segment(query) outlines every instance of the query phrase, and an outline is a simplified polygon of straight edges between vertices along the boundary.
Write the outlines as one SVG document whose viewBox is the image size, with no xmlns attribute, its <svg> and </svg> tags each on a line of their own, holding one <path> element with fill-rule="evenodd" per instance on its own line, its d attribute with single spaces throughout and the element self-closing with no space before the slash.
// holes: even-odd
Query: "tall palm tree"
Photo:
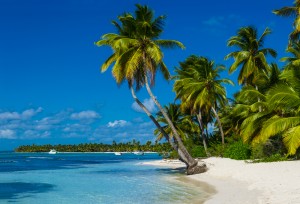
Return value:
<svg viewBox="0 0 300 204">
<path fill-rule="evenodd" d="M 225 56 L 225 59 L 233 58 L 234 62 L 229 69 L 229 73 L 236 71 L 238 67 L 242 67 L 241 68 L 238 78 L 238 84 L 256 85 L 255 82 L 262 73 L 268 74 L 269 68 L 268 64 L 266 60 L 266 57 L 269 53 L 272 57 L 276 57 L 277 55 L 276 51 L 270 48 L 263 48 L 264 44 L 265 37 L 271 33 L 271 30 L 268 28 L 266 28 L 261 36 L 258 36 L 256 28 L 251 26 L 243 27 L 239 29 L 236 36 L 231 37 L 228 41 L 227 45 L 231 47 L 233 46 L 237 48 L 237 51 L 232 52 Z"/>
<path fill-rule="evenodd" d="M 215 65 L 213 61 L 209 61 L 206 57 L 198 57 L 194 55 L 188 58 L 185 62 L 181 63 L 181 67 L 175 70 L 177 74 L 174 89 L 178 98 L 181 98 L 183 106 L 189 107 L 189 109 L 200 114 L 202 111 L 207 114 L 211 111 L 213 112 L 218 124 L 222 139 L 222 144 L 224 144 L 224 136 L 221 122 L 217 112 L 218 106 L 224 106 L 226 100 L 226 91 L 222 84 L 229 84 L 233 85 L 232 81 L 228 79 L 220 79 L 219 72 L 226 68 L 222 65 Z"/>
<path fill-rule="evenodd" d="M 165 16 L 159 16 L 158 18 L 154 18 L 153 11 L 146 6 L 142 6 L 137 4 L 137 8 L 134 15 L 127 13 L 119 17 L 121 25 L 116 22 L 112 22 L 118 29 L 119 34 L 110 33 L 102 36 L 102 39 L 95 43 L 99 46 L 107 45 L 113 48 L 113 53 L 105 62 L 102 66 L 102 71 L 106 71 L 109 66 L 113 65 L 112 73 L 116 80 L 120 84 L 126 79 L 133 93 L 134 92 L 133 85 L 138 90 L 145 85 L 148 92 L 152 99 L 160 110 L 170 126 L 178 143 L 178 152 L 181 158 L 187 164 L 187 173 L 191 174 L 205 171 L 204 169 L 197 166 L 197 161 L 192 158 L 184 146 L 177 131 L 176 130 L 170 119 L 154 95 L 151 90 L 150 85 L 154 85 L 155 77 L 157 70 L 161 71 L 166 79 L 169 79 L 170 75 L 168 70 L 163 61 L 163 53 L 161 48 L 175 48 L 177 47 L 184 48 L 183 44 L 174 40 L 166 40 L 158 39 L 162 31 Z"/>
<path fill-rule="evenodd" d="M 277 15 L 285 17 L 289 17 L 291 16 L 295 18 L 294 21 L 293 25 L 294 29 L 290 34 L 289 36 L 290 46 L 294 41 L 299 40 L 300 32 L 300 0 L 295 0 L 293 4 L 293 6 L 287 6 L 280 9 L 274 10 L 273 13 Z"/>
</svg>

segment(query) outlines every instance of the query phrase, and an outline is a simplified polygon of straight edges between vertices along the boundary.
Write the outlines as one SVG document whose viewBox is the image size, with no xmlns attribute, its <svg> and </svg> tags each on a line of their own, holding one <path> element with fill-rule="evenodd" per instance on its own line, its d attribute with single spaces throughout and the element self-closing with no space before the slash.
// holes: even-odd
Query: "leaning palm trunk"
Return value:
<svg viewBox="0 0 300 204">
<path fill-rule="evenodd" d="M 209 156 L 210 156 L 210 152 L 209 154 L 207 147 L 206 138 L 204 131 L 204 125 L 202 119 L 201 111 L 200 110 L 198 115 L 197 113 L 196 115 L 199 125 L 202 136 L 203 145 L 205 150 L 206 155 Z"/>
<path fill-rule="evenodd" d="M 212 107 L 212 110 L 215 116 L 216 116 L 216 120 L 217 120 L 221 135 L 222 141 L 222 142 L 223 147 L 225 143 L 224 139 L 224 135 L 223 130 L 220 119 L 214 107 Z"/>
<path fill-rule="evenodd" d="M 183 160 L 187 167 L 187 174 L 190 175 L 195 174 L 202 173 L 206 171 L 206 166 L 204 163 L 202 166 L 198 166 L 198 161 L 197 161 L 189 154 L 182 141 L 177 131 L 169 117 L 154 95 L 153 94 L 150 88 L 147 77 L 145 74 L 145 82 L 146 88 L 150 96 L 161 112 L 166 120 L 172 131 L 175 139 L 177 141 L 178 149 L 178 153 L 181 159 Z"/>
<path fill-rule="evenodd" d="M 144 105 L 137 97 L 135 93 L 134 89 L 132 86 L 130 87 L 132 95 L 135 101 L 142 109 L 152 121 L 164 136 L 166 139 L 170 144 L 175 151 L 178 151 L 178 147 L 177 146 L 174 142 L 164 130 L 157 121 L 154 117 L 150 112 Z"/>
</svg>

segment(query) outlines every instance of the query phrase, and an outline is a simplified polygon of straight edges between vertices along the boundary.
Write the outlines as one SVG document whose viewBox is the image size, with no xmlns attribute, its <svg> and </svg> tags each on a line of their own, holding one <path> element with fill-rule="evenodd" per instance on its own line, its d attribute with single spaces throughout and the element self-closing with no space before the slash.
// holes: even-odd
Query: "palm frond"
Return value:
<svg viewBox="0 0 300 204">
<path fill-rule="evenodd" d="M 281 118 L 277 116 L 274 116 L 268 120 L 264 123 L 261 131 L 259 137 L 258 135 L 257 139 L 253 140 L 254 143 L 260 142 L 264 142 L 271 137 L 284 132 L 291 128 L 298 126 L 300 123 L 300 117 L 295 117 Z"/>
<path fill-rule="evenodd" d="M 292 16 L 296 16 L 297 12 L 297 8 L 295 7 L 284 7 L 282 8 L 277 10 L 273 10 L 273 13 L 280 16 L 287 17 Z"/>
<path fill-rule="evenodd" d="M 161 39 L 153 41 L 158 45 L 164 48 L 169 48 L 173 49 L 174 48 L 178 48 L 185 49 L 185 47 L 181 42 L 174 40 L 166 40 Z"/>
<path fill-rule="evenodd" d="M 296 127 L 291 128 L 283 134 L 283 141 L 288 150 L 288 155 L 294 155 L 299 147 L 300 147 L 300 126 L 296 126 Z"/>
</svg>

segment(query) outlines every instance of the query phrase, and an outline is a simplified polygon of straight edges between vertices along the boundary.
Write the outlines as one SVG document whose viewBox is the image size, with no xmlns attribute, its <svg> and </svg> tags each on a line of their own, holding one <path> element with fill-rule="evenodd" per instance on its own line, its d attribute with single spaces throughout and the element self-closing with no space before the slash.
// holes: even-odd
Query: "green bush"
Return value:
<svg viewBox="0 0 300 204">
<path fill-rule="evenodd" d="M 242 160 L 249 159 L 251 155 L 251 151 L 249 145 L 245 144 L 241 141 L 239 141 L 234 143 L 230 145 L 229 146 L 229 147 L 225 149 L 224 156 L 225 157 L 238 160 Z"/>
<path fill-rule="evenodd" d="M 282 142 L 276 139 L 269 139 L 266 143 L 262 144 L 258 144 L 252 147 L 252 154 L 251 159 L 263 159 L 267 158 L 274 157 L 274 155 L 281 155 L 281 157 L 284 157 L 286 150 Z"/>
<path fill-rule="evenodd" d="M 223 146 L 222 144 L 213 144 L 208 150 L 208 152 L 212 155 L 210 156 L 222 157 L 224 156 L 224 152 L 227 146 L 228 145 Z"/>
<path fill-rule="evenodd" d="M 191 151 L 191 156 L 194 157 L 205 157 L 207 156 L 205 150 L 203 146 L 194 146 Z"/>
<path fill-rule="evenodd" d="M 171 151 L 168 157 L 168 159 L 179 159 L 179 157 L 178 153 L 174 150 L 172 151 Z"/>
<path fill-rule="evenodd" d="M 252 146 L 252 152 L 251 159 L 261 159 L 267 157 L 264 150 L 264 144 L 258 144 L 254 146 Z"/>
<path fill-rule="evenodd" d="M 265 162 L 274 162 L 283 161 L 287 161 L 287 157 L 280 155 L 282 154 L 277 153 L 277 154 L 272 155 L 268 157 L 266 157 L 262 159 L 255 160 L 251 161 L 254 163 Z"/>
</svg>

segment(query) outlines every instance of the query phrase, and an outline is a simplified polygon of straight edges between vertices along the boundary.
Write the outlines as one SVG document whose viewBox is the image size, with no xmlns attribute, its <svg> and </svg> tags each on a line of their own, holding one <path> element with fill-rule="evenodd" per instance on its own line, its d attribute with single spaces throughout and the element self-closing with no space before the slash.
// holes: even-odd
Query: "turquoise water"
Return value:
<svg viewBox="0 0 300 204">
<path fill-rule="evenodd" d="M 196 197 L 201 197 L 201 192 L 196 191 L 194 187 L 183 184 L 173 179 L 166 179 L 172 176 L 181 176 L 178 172 L 167 168 L 151 166 L 141 165 L 141 162 L 160 159 L 157 154 L 146 154 L 143 156 L 138 156 L 130 153 L 117 156 L 113 154 L 93 153 L 61 153 L 54 155 L 50 155 L 46 153 L 0 153 L 0 203 L 9 203 L 13 202 L 20 203 L 75 203 L 171 203 L 188 203 Z"/>
</svg>

